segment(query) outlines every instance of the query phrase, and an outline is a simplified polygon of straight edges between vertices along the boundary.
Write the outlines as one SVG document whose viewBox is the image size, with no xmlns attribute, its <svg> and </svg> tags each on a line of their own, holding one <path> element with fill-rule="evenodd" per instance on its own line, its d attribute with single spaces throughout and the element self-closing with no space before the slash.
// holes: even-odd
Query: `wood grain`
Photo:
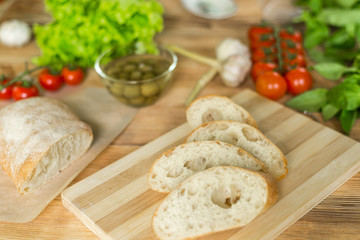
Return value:
<svg viewBox="0 0 360 240">
<path fill-rule="evenodd" d="M 245 107 L 253 116 L 262 132 L 282 150 L 288 161 L 289 172 L 286 178 L 278 183 L 280 197 L 278 202 L 268 211 L 240 230 L 217 234 L 216 238 L 225 239 L 272 239 L 277 236 L 350 178 L 360 169 L 360 144 L 352 139 L 344 136 L 333 130 L 325 127 L 279 104 L 266 99 L 249 90 L 244 90 L 232 98 L 235 102 Z M 102 239 L 138 239 L 140 234 L 147 239 L 155 239 L 151 230 L 151 218 L 155 210 L 161 201 L 166 195 L 155 192 L 148 187 L 146 180 L 148 171 L 156 158 L 163 152 L 184 141 L 184 137 L 192 131 L 186 123 L 160 137 L 104 169 L 65 190 L 62 194 L 64 205 Z"/>
<path fill-rule="evenodd" d="M 174 75 L 174 81 L 168 93 L 158 102 L 150 107 L 142 108 L 137 115 L 123 133 L 74 179 L 74 184 L 138 149 L 142 146 L 170 131 L 185 122 L 185 109 L 184 102 L 198 78 L 209 68 L 190 59 L 179 56 L 179 64 Z M 250 24 L 259 22 L 261 18 L 260 11 L 255 1 L 237 0 L 240 6 L 239 11 L 233 18 L 222 20 L 206 20 L 191 15 L 182 8 L 180 0 L 167 1 L 161 0 L 165 8 L 165 27 L 163 32 L 156 37 L 158 41 L 175 44 L 210 57 L 215 57 L 214 49 L 218 43 L 226 37 L 233 37 L 247 43 L 247 30 Z M 339 239 L 358 240 L 360 233 L 359 223 L 355 220 L 360 219 L 360 201 L 356 201 L 360 196 L 360 173 L 358 173 L 311 211 L 292 225 L 276 239 L 281 240 L 297 239 L 332 240 Z M 24 224 L 17 224 L 0 222 L 0 239 L 62 239 L 66 240 L 79 239 L 99 239 L 90 230 L 63 206 L 59 195 L 48 206 L 34 221 Z M 46 23 L 50 18 L 43 10 L 43 0 L 18 0 L 0 20 L 15 18 L 24 20 L 28 19 L 32 23 Z M 0 46 L 0 65 L 12 66 L 17 74 L 24 69 L 24 63 L 40 53 L 34 40 L 23 48 L 16 49 Z M 255 89 L 253 82 L 249 79 L 239 88 L 227 88 L 222 83 L 218 75 L 200 94 L 218 94 L 231 97 L 236 94 L 243 88 Z M 83 85 L 102 87 L 102 83 L 94 71 L 90 70 Z M 312 72 L 315 81 L 314 87 L 329 87 L 334 84 L 319 77 L 316 73 Z M 322 123 L 321 116 L 315 115 L 321 123 L 342 133 L 339 122 L 335 120 Z M 360 140 L 360 121 L 358 120 L 350 136 L 358 141 Z M 283 103 L 292 96 L 286 96 L 278 102 Z M 278 116 L 279 122 L 287 116 Z M 303 141 L 294 137 L 290 141 Z M 343 204 L 349 200 L 352 204 Z M 146 239 L 139 235 L 137 239 Z M 145 237 L 149 234 L 145 231 Z M 218 239 L 215 234 L 214 239 Z"/>
</svg>

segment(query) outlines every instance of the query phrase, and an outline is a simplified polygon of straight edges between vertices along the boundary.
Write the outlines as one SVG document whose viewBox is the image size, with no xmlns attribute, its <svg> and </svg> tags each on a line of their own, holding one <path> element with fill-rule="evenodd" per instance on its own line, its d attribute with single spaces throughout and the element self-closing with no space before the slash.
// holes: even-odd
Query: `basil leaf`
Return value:
<svg viewBox="0 0 360 240">
<path fill-rule="evenodd" d="M 309 0 L 308 5 L 310 9 L 310 11 L 314 12 L 318 12 L 322 9 L 323 5 L 323 1 L 321 0 Z"/>
<path fill-rule="evenodd" d="M 360 86 L 357 84 L 349 82 L 345 82 L 340 84 L 339 84 L 334 87 L 328 91 L 327 96 L 330 103 L 339 108 L 351 111 L 357 109 L 360 105 Z"/>
<path fill-rule="evenodd" d="M 329 9 L 324 9 L 317 15 L 317 19 L 321 22 L 334 26 L 342 27 L 348 24 L 360 24 L 360 9 L 351 9 L 331 8 L 327 8 Z"/>
<path fill-rule="evenodd" d="M 343 80 L 343 83 L 350 83 L 359 85 L 360 83 L 360 74 L 352 74 L 350 75 Z"/>
<path fill-rule="evenodd" d="M 350 49 L 354 47 L 356 43 L 355 39 L 351 36 L 349 34 L 345 28 L 341 28 L 333 33 L 325 42 L 324 45 L 327 48 L 333 48 Z"/>
<path fill-rule="evenodd" d="M 327 102 L 327 94 L 328 90 L 323 88 L 316 88 L 318 89 L 311 90 L 304 93 L 293 98 L 287 102 L 286 101 L 286 105 L 290 107 L 300 111 L 304 111 L 315 112 L 320 110 L 323 105 Z"/>
<path fill-rule="evenodd" d="M 324 63 L 320 63 L 313 66 L 311 67 L 314 69 L 321 75 L 326 78 L 330 80 L 337 80 L 342 77 L 343 74 L 349 71 L 351 71 L 355 70 L 355 69 L 347 67 L 347 66 L 337 63 L 333 62 L 322 62 Z"/>
<path fill-rule="evenodd" d="M 327 121 L 335 116 L 340 110 L 339 108 L 335 106 L 330 103 L 326 103 L 322 108 L 321 111 L 322 109 L 322 115 L 324 119 L 324 121 Z"/>
<path fill-rule="evenodd" d="M 358 0 L 336 0 L 336 1 L 339 5 L 343 7 L 348 8 L 352 7 L 355 3 L 357 3 Z"/>
<path fill-rule="evenodd" d="M 354 51 L 350 50 L 333 48 L 326 48 L 324 52 L 324 55 L 329 59 L 325 62 L 332 62 L 334 61 L 330 59 L 335 59 L 335 62 L 346 62 L 343 64 L 347 65 L 349 61 L 350 62 L 353 61 L 353 60 L 358 53 L 358 51 Z M 348 70 L 351 71 L 355 69 L 353 69 Z"/>
<path fill-rule="evenodd" d="M 328 37 L 330 33 L 329 28 L 325 25 L 315 24 L 315 27 L 310 27 L 308 23 L 308 28 L 305 33 L 304 42 L 304 46 L 309 49 L 310 49 L 318 45 L 324 41 Z"/>
<path fill-rule="evenodd" d="M 341 126 L 344 131 L 347 135 L 349 135 L 352 128 L 355 123 L 358 114 L 356 110 L 352 111 L 342 110 L 340 117 Z"/>
</svg>

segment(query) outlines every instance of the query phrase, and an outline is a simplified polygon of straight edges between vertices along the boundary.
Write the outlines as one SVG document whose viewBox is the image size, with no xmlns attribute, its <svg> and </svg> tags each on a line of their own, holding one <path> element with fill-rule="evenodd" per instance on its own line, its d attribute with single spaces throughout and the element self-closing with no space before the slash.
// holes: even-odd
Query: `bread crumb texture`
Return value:
<svg viewBox="0 0 360 240">
<path fill-rule="evenodd" d="M 273 176 L 277 179 L 282 179 L 287 173 L 287 161 L 284 155 L 280 149 L 268 139 L 256 128 L 247 124 L 233 121 L 212 121 L 204 124 L 192 131 L 186 138 L 186 142 L 216 140 L 228 143 L 234 145 L 243 149 L 262 162 Z"/>
<path fill-rule="evenodd" d="M 249 223 L 257 216 L 269 207 L 274 204 L 278 197 L 276 186 L 271 178 L 263 176 L 264 174 L 242 168 L 226 166 L 218 166 L 195 174 L 183 181 L 175 190 L 170 193 L 159 207 L 153 217 L 153 230 L 160 239 L 171 239 L 175 240 L 196 237 L 220 231 L 243 226 Z"/>
<path fill-rule="evenodd" d="M 216 166 L 236 166 L 258 171 L 267 172 L 265 165 L 242 149 L 227 143 L 216 141 L 197 141 L 195 142 L 191 142 L 180 145 L 162 154 L 155 162 L 149 173 L 148 181 L 151 188 L 154 190 L 161 192 L 169 192 L 176 188 L 184 179 L 196 173 L 210 168 Z"/>
</svg>

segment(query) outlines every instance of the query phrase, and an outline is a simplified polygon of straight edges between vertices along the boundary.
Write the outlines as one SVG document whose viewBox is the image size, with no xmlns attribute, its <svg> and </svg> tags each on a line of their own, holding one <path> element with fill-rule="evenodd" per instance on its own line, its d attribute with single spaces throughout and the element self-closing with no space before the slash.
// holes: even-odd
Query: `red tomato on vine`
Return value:
<svg viewBox="0 0 360 240">
<path fill-rule="evenodd" d="M 12 95 L 12 93 L 14 85 L 13 84 L 9 86 L 6 86 L 8 87 L 2 89 L 1 91 L 0 89 L 0 99 L 5 100 L 11 99 Z M 2 85 L 6 85 L 9 81 L 8 79 L 4 79 L 2 82 Z"/>
<path fill-rule="evenodd" d="M 285 39 L 291 40 L 291 41 L 295 42 L 302 43 L 302 35 L 300 31 L 292 30 L 282 29 L 279 34 L 280 38 Z"/>
<path fill-rule="evenodd" d="M 69 67 L 64 67 L 62 70 L 62 75 L 66 84 L 71 85 L 77 85 L 81 83 L 83 81 L 84 77 L 84 71 L 80 68 L 78 67 L 74 69 L 68 68 Z"/>
<path fill-rule="evenodd" d="M 273 71 L 277 68 L 277 64 L 269 62 L 256 62 L 252 67 L 251 71 L 251 75 L 254 82 L 256 82 L 257 78 L 262 74 L 269 71 Z"/>
<path fill-rule="evenodd" d="M 266 72 L 258 77 L 256 81 L 256 91 L 261 95 L 273 100 L 277 100 L 284 96 L 286 92 L 287 88 L 287 85 L 285 79 L 277 72 Z"/>
<path fill-rule="evenodd" d="M 12 93 L 12 98 L 17 101 L 20 100 L 32 97 L 38 96 L 39 94 L 39 92 L 36 86 L 30 83 L 30 85 L 29 86 L 25 86 L 21 83 L 17 83 L 13 88 Z"/>
<path fill-rule="evenodd" d="M 309 72 L 304 68 L 295 68 L 285 74 L 285 79 L 287 83 L 289 92 L 294 95 L 297 95 L 306 91 L 310 90 L 312 86 L 312 78 Z"/>
<path fill-rule="evenodd" d="M 64 80 L 63 81 L 63 77 L 59 74 L 53 73 L 48 69 L 44 69 L 39 75 L 38 78 L 40 85 L 45 89 L 49 91 L 55 91 L 61 88 L 62 85 Z"/>
<path fill-rule="evenodd" d="M 256 43 L 258 43 L 265 40 L 274 40 L 275 38 L 273 35 L 274 31 L 272 27 L 268 26 L 251 26 L 248 32 L 248 36 L 251 42 Z"/>
</svg>

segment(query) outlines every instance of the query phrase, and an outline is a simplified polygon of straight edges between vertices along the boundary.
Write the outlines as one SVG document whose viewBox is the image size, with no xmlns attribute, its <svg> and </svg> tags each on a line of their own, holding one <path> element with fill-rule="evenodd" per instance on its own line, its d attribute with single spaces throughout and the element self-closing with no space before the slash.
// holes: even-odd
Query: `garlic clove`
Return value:
<svg viewBox="0 0 360 240">
<path fill-rule="evenodd" d="M 236 39 L 232 38 L 227 38 L 221 42 L 216 48 L 216 56 L 218 61 L 224 61 L 228 58 L 233 55 L 241 55 L 245 57 L 250 57 L 250 52 L 248 46 L 244 44 L 240 41 Z"/>
<path fill-rule="evenodd" d="M 222 67 L 220 73 L 221 76 L 224 84 L 229 87 L 236 87 L 243 83 L 251 68 L 252 64 L 250 59 L 246 57 L 238 55 L 234 55 L 229 57 L 223 62 Z"/>
</svg>

